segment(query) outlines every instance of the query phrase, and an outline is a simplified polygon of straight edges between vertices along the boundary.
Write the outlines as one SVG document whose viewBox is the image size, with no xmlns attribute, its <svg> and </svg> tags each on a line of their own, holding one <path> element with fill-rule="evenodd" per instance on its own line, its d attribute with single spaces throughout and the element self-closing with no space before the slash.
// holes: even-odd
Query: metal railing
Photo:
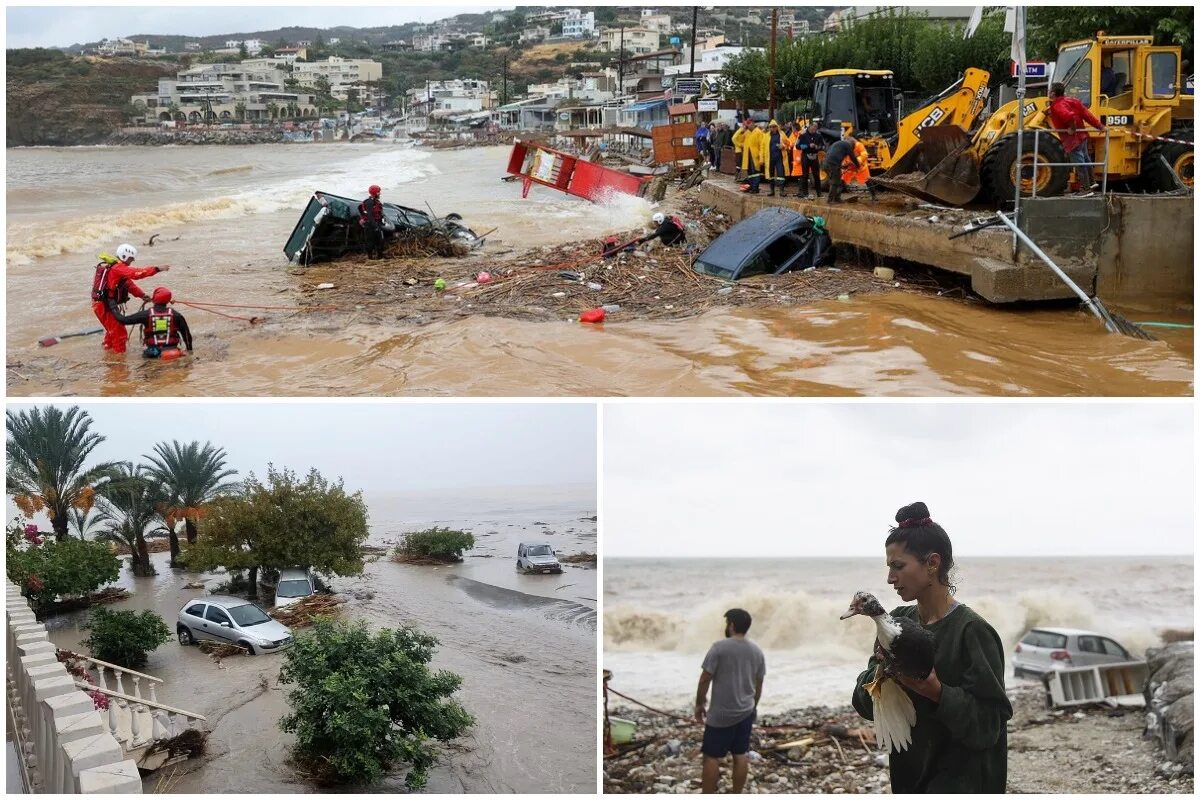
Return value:
<svg viewBox="0 0 1200 800">
<path fill-rule="evenodd" d="M 1089 162 L 1049 162 L 1042 166 L 1049 167 L 1055 167 L 1066 166 L 1074 168 L 1087 166 L 1093 168 L 1104 167 L 1101 194 L 1107 194 L 1107 158 L 1110 142 L 1110 133 L 1107 125 L 1103 130 L 1105 160 Z M 1031 199 L 1037 197 L 1037 172 L 1039 165 L 1039 152 L 1040 134 L 1045 133 L 1072 133 L 1066 129 L 1056 129 L 1034 128 L 1025 133 L 1032 133 L 1034 140 L 1034 152 L 1033 171 L 1031 181 Z"/>
<path fill-rule="evenodd" d="M 1081 162 L 1070 161 L 1064 162 L 1049 162 L 1040 166 L 1051 169 L 1061 167 L 1069 167 L 1073 169 L 1086 166 L 1094 170 L 1099 167 L 1103 167 L 1101 191 L 1102 196 L 1107 194 L 1108 155 L 1110 142 L 1110 134 L 1108 126 L 1103 129 L 1105 161 Z M 1032 135 L 1034 140 L 1030 199 L 1037 199 L 1040 136 L 1044 133 L 1055 134 L 1058 139 L 1057 134 L 1073 132 L 1065 129 L 1032 128 L 1022 131 L 1022 135 Z M 1017 154 L 1016 187 L 1014 200 L 1013 219 L 1019 221 L 1022 196 L 1021 183 L 1024 171 L 1022 146 Z M 1014 260 L 1017 258 L 1021 241 L 1014 230 L 1012 242 L 1012 255 Z"/>
</svg>

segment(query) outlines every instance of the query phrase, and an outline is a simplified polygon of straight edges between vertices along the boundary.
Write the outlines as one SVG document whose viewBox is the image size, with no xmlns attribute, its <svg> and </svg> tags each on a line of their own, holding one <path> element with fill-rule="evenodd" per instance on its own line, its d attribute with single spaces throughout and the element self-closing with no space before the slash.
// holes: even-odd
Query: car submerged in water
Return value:
<svg viewBox="0 0 1200 800">
<path fill-rule="evenodd" d="M 359 200 L 317 191 L 313 195 L 284 246 L 284 251 L 289 261 L 303 265 L 335 260 L 349 253 L 365 252 L 364 228 L 359 224 Z M 485 241 L 462 222 L 462 217 L 454 213 L 439 218 L 423 211 L 385 202 L 383 206 L 385 245 L 404 240 L 431 237 L 445 237 L 446 241 L 473 249 Z"/>
<path fill-rule="evenodd" d="M 778 207 L 769 207 L 762 210 L 736 224 L 714 240 L 693 262 L 693 269 L 702 274 L 730 281 L 765 274 L 775 274 L 834 265 L 835 252 L 832 240 L 821 217 L 808 217 L 798 212 Z"/>
</svg>

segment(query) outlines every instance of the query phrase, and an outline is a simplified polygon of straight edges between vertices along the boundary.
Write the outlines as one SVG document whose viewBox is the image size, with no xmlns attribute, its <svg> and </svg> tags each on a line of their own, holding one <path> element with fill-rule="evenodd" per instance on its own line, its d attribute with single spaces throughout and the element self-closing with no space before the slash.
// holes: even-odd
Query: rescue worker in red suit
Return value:
<svg viewBox="0 0 1200 800">
<path fill-rule="evenodd" d="M 184 344 L 188 352 L 193 352 L 193 340 L 186 320 L 182 314 L 171 308 L 172 294 L 170 290 L 164 287 L 157 287 L 152 294 L 152 307 L 143 309 L 130 315 L 116 314 L 116 318 L 124 325 L 140 324 L 143 330 L 144 358 L 171 358 L 176 357 L 182 353 L 171 354 L 171 351 L 179 351 L 180 343 Z"/>
<path fill-rule="evenodd" d="M 359 224 L 363 227 L 365 243 L 365 249 L 371 258 L 382 258 L 384 254 L 384 223 L 382 203 L 380 199 L 381 188 L 377 185 L 371 185 L 369 189 L 369 197 L 359 204 Z"/>
<path fill-rule="evenodd" d="M 93 311 L 105 330 L 103 345 L 104 350 L 124 354 L 128 338 L 127 332 L 117 315 L 132 294 L 143 300 L 150 299 L 134 281 L 169 270 L 169 266 L 153 266 L 134 268 L 132 264 L 137 255 L 137 249 L 127 242 L 117 248 L 115 262 L 103 260 L 96 265 L 92 291 Z"/>
</svg>

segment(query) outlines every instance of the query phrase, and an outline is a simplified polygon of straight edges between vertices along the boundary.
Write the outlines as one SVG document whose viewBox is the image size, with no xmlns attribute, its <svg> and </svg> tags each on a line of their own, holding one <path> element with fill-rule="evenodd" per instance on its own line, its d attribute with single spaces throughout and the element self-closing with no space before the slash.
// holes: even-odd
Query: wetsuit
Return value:
<svg viewBox="0 0 1200 800">
<path fill-rule="evenodd" d="M 359 204 L 360 222 L 364 229 L 365 239 L 365 248 L 371 258 L 382 258 L 384 254 L 383 211 L 381 200 L 375 197 L 370 197 Z"/>
<path fill-rule="evenodd" d="M 671 246 L 685 241 L 685 229 L 681 223 L 673 217 L 667 217 L 658 227 L 655 232 L 641 239 L 641 243 L 648 242 L 656 238 L 660 238 L 664 246 Z"/>
<path fill-rule="evenodd" d="M 148 295 L 133 281 L 154 275 L 162 271 L 156 266 L 136 268 L 124 262 L 118 261 L 110 265 L 102 262 L 96 266 L 97 274 L 92 293 L 93 311 L 105 330 L 102 348 L 118 353 L 125 353 L 128 336 L 126 329 L 117 316 L 130 295 L 149 301 Z"/>
<path fill-rule="evenodd" d="M 190 353 L 194 350 L 192 337 L 186 320 L 182 314 L 165 305 L 156 305 L 128 315 L 117 312 L 114 316 L 123 325 L 137 324 L 143 327 L 144 358 L 159 358 L 165 350 L 178 349 L 181 340 Z"/>
</svg>

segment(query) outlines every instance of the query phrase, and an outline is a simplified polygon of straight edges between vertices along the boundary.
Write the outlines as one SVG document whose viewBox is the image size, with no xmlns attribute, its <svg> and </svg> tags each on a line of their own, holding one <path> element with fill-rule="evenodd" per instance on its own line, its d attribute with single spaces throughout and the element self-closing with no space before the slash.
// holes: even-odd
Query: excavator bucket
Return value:
<svg viewBox="0 0 1200 800">
<path fill-rule="evenodd" d="M 903 156 L 886 172 L 873 180 L 876 185 L 913 196 L 931 202 L 954 206 L 962 206 L 972 201 L 981 190 L 978 162 L 970 149 L 971 139 L 961 128 L 952 125 L 923 128 L 920 143 Z"/>
</svg>

